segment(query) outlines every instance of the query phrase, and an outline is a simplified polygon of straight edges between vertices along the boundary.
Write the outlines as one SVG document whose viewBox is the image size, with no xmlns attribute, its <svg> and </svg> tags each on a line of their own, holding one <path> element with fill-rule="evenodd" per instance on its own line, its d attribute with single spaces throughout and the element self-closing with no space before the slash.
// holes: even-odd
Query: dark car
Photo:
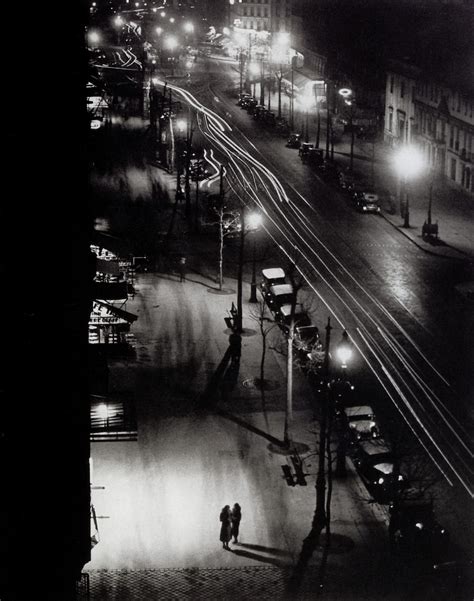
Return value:
<svg viewBox="0 0 474 601">
<path fill-rule="evenodd" d="M 375 192 L 368 190 L 361 190 L 356 187 L 352 192 L 352 197 L 355 207 L 359 212 L 366 213 L 374 213 L 378 214 L 381 210 L 379 196 Z"/>
<path fill-rule="evenodd" d="M 384 504 L 388 504 L 394 501 L 407 484 L 406 480 L 400 472 L 395 458 L 387 444 L 381 437 L 380 439 L 364 440 L 359 442 L 355 447 L 353 451 L 353 462 L 356 469 L 367 489 L 377 503 Z"/>
<path fill-rule="evenodd" d="M 390 519 L 389 524 L 389 537 L 392 550 L 408 556 L 413 559 L 429 560 L 432 564 L 447 560 L 449 534 L 438 522 L 435 515 L 432 502 L 424 499 L 412 500 L 407 499 L 400 503 L 392 503 L 389 508 Z"/>
<path fill-rule="evenodd" d="M 374 412 L 371 406 L 367 405 L 356 405 L 358 406 L 344 407 L 341 413 L 347 426 L 351 440 L 356 441 L 371 439 L 380 437 L 380 429 Z"/>
<path fill-rule="evenodd" d="M 314 148 L 310 148 L 306 154 L 302 158 L 304 163 L 309 165 L 318 167 L 320 165 L 324 162 L 324 154 L 322 149 Z"/>
<path fill-rule="evenodd" d="M 291 133 L 288 138 L 286 145 L 289 148 L 298 148 L 299 150 L 301 143 L 301 134 L 297 133 Z"/>
<path fill-rule="evenodd" d="M 279 307 L 278 308 L 275 313 L 275 319 L 279 324 L 285 328 L 289 328 L 291 324 L 292 314 L 292 304 L 286 304 Z M 293 319 L 295 327 L 306 325 L 311 325 L 311 321 L 309 317 L 303 307 L 300 303 L 296 303 L 293 314 Z"/>
<path fill-rule="evenodd" d="M 251 94 L 247 93 L 240 93 L 238 99 L 237 104 L 238 106 L 242 106 L 245 101 L 251 98 Z"/>
<path fill-rule="evenodd" d="M 271 111 L 266 110 L 263 114 L 263 119 L 266 125 L 268 126 L 272 126 L 272 127 L 276 125 L 276 114 Z"/>
<path fill-rule="evenodd" d="M 265 295 L 265 301 L 270 309 L 270 310 L 275 311 L 283 305 L 292 303 L 294 296 L 294 290 L 292 284 L 274 284 L 270 285 Z"/>
<path fill-rule="evenodd" d="M 300 147 L 299 149 L 299 153 L 298 153 L 303 163 L 310 149 L 314 148 L 314 144 L 306 142 L 303 142 Z"/>
<path fill-rule="evenodd" d="M 253 118 L 258 120 L 263 119 L 266 111 L 267 110 L 265 106 L 261 105 L 256 105 L 253 110 L 252 114 Z"/>
<path fill-rule="evenodd" d="M 284 270 L 281 268 L 267 268 L 262 270 L 262 281 L 260 285 L 262 293 L 265 297 L 271 285 L 280 284 L 286 284 L 286 278 Z"/>
<path fill-rule="evenodd" d="M 248 113 L 252 114 L 255 108 L 258 104 L 258 101 L 254 98 L 250 98 L 246 103 L 244 107 L 247 111 Z"/>
</svg>

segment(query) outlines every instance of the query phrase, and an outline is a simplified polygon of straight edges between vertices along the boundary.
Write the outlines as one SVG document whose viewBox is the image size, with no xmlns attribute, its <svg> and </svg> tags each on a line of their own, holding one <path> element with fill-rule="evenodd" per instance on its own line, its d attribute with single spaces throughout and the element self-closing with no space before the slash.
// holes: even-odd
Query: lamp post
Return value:
<svg viewBox="0 0 474 601">
<path fill-rule="evenodd" d="M 251 292 L 249 300 L 250 303 L 257 303 L 258 301 L 256 293 L 257 288 L 256 281 L 256 247 L 257 233 L 260 226 L 262 222 L 262 217 L 260 213 L 251 213 L 247 219 L 247 226 L 248 230 L 252 233 L 253 237 L 252 269 Z"/>
<path fill-rule="evenodd" d="M 331 422 L 333 398 L 331 380 L 332 363 L 330 352 L 331 334 L 332 326 L 328 317 L 326 328 L 325 352 L 324 356 L 325 392 L 323 396 L 323 406 L 320 427 L 318 471 L 316 482 L 316 506 L 315 515 L 316 521 L 324 527 L 327 521 L 326 506 L 326 468 L 325 464 L 326 450 L 328 439 L 328 426 Z M 335 355 L 339 362 L 340 369 L 346 369 L 348 361 L 352 358 L 352 350 L 347 333 L 344 329 L 342 338 L 336 349 Z M 345 457 L 343 444 L 344 434 L 341 432 L 338 448 L 336 474 L 341 476 L 345 475 L 346 468 L 345 463 Z"/>
<path fill-rule="evenodd" d="M 354 144 L 354 138 L 353 115 L 353 108 L 354 102 L 353 91 L 348 88 L 339 88 L 339 93 L 344 99 L 345 104 L 350 107 L 349 120 L 349 126 L 351 134 L 350 157 L 350 172 L 353 173 L 353 166 Z"/>
<path fill-rule="evenodd" d="M 165 41 L 165 47 L 169 50 L 170 54 L 170 58 L 169 59 L 171 63 L 171 74 L 173 77 L 174 73 L 174 51 L 177 47 L 178 45 L 178 41 L 176 37 L 174 36 L 169 36 Z"/>
<path fill-rule="evenodd" d="M 124 22 L 121 16 L 119 14 L 114 20 L 114 24 L 116 28 L 117 36 L 117 45 L 120 45 L 121 41 L 121 33 Z"/>
<path fill-rule="evenodd" d="M 404 221 L 403 228 L 410 228 L 409 217 L 409 198 L 408 181 L 420 173 L 423 165 L 423 160 L 421 154 L 415 146 L 406 145 L 395 155 L 394 162 L 396 170 L 399 176 L 400 186 L 399 184 L 400 194 L 400 200 L 404 195 L 403 212 Z"/>
</svg>

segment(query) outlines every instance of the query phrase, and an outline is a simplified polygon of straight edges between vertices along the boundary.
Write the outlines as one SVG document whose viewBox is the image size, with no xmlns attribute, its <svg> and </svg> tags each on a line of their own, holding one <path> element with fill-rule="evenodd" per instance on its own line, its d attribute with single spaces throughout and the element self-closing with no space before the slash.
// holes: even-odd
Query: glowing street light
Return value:
<svg viewBox="0 0 474 601">
<path fill-rule="evenodd" d="M 176 37 L 174 36 L 169 36 L 165 41 L 165 46 L 167 49 L 172 51 L 177 48 L 178 44 L 178 41 Z"/>
<path fill-rule="evenodd" d="M 161 11 L 160 14 L 161 17 L 165 17 L 166 16 L 166 12 L 165 11 Z"/>
<path fill-rule="evenodd" d="M 223 30 L 223 34 L 225 35 L 229 35 L 230 33 L 230 29 L 228 27 L 224 27 Z"/>
<path fill-rule="evenodd" d="M 101 37 L 99 33 L 95 31 L 90 31 L 88 34 L 88 41 L 93 45 L 97 45 L 100 43 Z"/>
<path fill-rule="evenodd" d="M 172 23 L 176 22 L 175 21 L 175 19 L 176 18 L 172 17 L 168 20 Z"/>
<path fill-rule="evenodd" d="M 336 354 L 341 364 L 341 368 L 345 369 L 348 363 L 352 357 L 353 353 L 352 345 L 350 344 L 347 332 L 344 330 L 341 341 L 338 345 L 336 350 Z"/>
<path fill-rule="evenodd" d="M 186 33 L 190 33 L 194 31 L 194 27 L 193 23 L 189 22 L 186 22 L 183 26 L 184 30 Z"/>
<path fill-rule="evenodd" d="M 161 35 L 163 31 L 163 28 L 158 26 L 158 27 L 155 28 L 155 33 L 156 31 L 157 35 Z"/>
<path fill-rule="evenodd" d="M 416 147 L 410 146 L 405 146 L 394 156 L 394 165 L 400 179 L 403 184 L 405 196 L 404 217 L 404 223 L 402 227 L 409 228 L 409 198 L 407 181 L 420 174 L 423 168 L 424 164 L 423 158 L 420 152 Z"/>
</svg>

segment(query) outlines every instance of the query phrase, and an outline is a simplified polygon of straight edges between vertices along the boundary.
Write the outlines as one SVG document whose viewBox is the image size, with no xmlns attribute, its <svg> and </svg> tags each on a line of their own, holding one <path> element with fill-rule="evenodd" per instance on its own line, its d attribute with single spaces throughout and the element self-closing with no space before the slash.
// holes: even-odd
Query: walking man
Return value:
<svg viewBox="0 0 474 601">
<path fill-rule="evenodd" d="M 185 281 L 186 277 L 186 258 L 183 256 L 181 256 L 179 262 L 179 266 L 180 282 L 181 282 Z"/>
</svg>

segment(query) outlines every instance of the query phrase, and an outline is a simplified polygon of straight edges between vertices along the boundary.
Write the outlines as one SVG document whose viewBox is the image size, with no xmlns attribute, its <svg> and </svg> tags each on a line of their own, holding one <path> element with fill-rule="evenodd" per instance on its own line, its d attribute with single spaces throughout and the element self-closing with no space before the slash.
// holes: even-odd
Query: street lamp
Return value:
<svg viewBox="0 0 474 601">
<path fill-rule="evenodd" d="M 260 72 L 260 68 L 258 64 L 256 63 L 251 63 L 249 66 L 249 71 L 251 75 L 255 76 L 259 74 Z M 256 88 L 256 80 L 254 79 L 252 83 L 253 87 L 253 90 L 252 94 L 255 98 Z"/>
<path fill-rule="evenodd" d="M 403 185 L 405 200 L 403 211 L 404 221 L 403 227 L 409 228 L 409 205 L 408 180 L 410 180 L 421 172 L 423 165 L 423 159 L 421 153 L 416 147 L 407 145 L 402 148 L 394 157 L 394 164 L 400 179 L 400 189 L 403 182 Z"/>
<path fill-rule="evenodd" d="M 257 233 L 258 229 L 261 225 L 262 221 L 262 215 L 259 213 L 251 213 L 247 219 L 247 228 L 249 232 L 252 232 L 253 236 L 253 248 L 252 271 L 251 292 L 249 300 L 250 303 L 254 303 L 258 302 L 256 294 L 257 285 L 256 282 L 256 245 Z"/>
<path fill-rule="evenodd" d="M 350 107 L 349 125 L 351 134 L 350 159 L 350 172 L 353 173 L 353 165 L 354 143 L 354 139 L 353 116 L 353 106 L 354 102 L 353 91 L 348 88 L 340 88 L 339 93 L 344 99 L 345 104 Z"/>
<path fill-rule="evenodd" d="M 89 43 L 93 46 L 98 46 L 98 43 L 99 45 L 101 39 L 100 34 L 96 31 L 91 31 L 89 32 L 88 33 L 88 39 Z"/>
<path fill-rule="evenodd" d="M 194 30 L 194 25 L 190 22 L 186 22 L 183 27 L 184 27 L 184 31 L 187 33 L 192 33 Z"/>
</svg>

